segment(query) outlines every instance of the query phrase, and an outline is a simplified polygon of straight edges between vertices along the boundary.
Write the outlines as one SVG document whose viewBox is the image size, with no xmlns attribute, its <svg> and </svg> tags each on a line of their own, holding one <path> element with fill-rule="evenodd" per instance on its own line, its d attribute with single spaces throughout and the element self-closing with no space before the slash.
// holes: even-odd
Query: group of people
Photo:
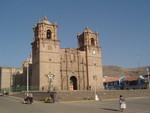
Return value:
<svg viewBox="0 0 150 113">
<path fill-rule="evenodd" d="M 24 99 L 24 103 L 27 104 L 29 104 L 27 103 L 33 104 L 33 94 L 31 93 L 27 93 L 25 94 L 26 96 Z"/>
</svg>

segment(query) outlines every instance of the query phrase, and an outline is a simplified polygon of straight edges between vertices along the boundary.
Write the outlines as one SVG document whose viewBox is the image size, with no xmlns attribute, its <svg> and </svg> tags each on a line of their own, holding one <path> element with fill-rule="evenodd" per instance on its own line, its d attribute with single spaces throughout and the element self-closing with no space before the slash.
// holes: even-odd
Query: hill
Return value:
<svg viewBox="0 0 150 113">
<path fill-rule="evenodd" d="M 113 77 L 124 76 L 140 75 L 144 75 L 147 74 L 147 68 L 150 68 L 150 66 L 146 66 L 134 68 L 125 68 L 117 66 L 103 66 L 103 76 Z"/>
</svg>

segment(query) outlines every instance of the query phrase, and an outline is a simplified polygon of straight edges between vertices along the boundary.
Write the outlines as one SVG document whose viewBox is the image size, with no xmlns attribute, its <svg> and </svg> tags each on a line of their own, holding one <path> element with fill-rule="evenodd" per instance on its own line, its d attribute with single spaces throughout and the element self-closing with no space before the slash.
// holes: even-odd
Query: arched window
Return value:
<svg viewBox="0 0 150 113">
<path fill-rule="evenodd" d="M 95 43 L 94 38 L 91 38 L 91 45 L 94 46 L 95 46 Z"/>
<path fill-rule="evenodd" d="M 49 30 L 47 30 L 47 39 L 51 39 L 51 31 Z"/>
</svg>

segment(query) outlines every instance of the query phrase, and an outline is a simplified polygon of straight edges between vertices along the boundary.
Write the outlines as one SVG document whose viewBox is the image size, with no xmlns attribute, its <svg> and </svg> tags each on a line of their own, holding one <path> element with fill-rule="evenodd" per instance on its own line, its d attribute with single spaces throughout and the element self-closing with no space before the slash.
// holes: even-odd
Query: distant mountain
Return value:
<svg viewBox="0 0 150 113">
<path fill-rule="evenodd" d="M 126 68 L 115 66 L 103 66 L 103 76 L 113 77 L 124 76 L 140 75 L 144 75 L 147 74 L 147 68 L 150 68 L 150 66 L 146 66 L 134 68 Z"/>
</svg>

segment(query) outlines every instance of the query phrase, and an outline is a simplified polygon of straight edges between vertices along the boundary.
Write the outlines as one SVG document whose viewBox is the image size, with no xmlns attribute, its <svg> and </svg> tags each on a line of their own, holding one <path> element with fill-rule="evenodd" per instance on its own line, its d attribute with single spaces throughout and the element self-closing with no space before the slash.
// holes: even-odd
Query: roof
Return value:
<svg viewBox="0 0 150 113">
<path fill-rule="evenodd" d="M 44 17 L 40 23 L 51 24 L 48 20 L 47 17 Z"/>
<path fill-rule="evenodd" d="M 144 79 L 143 76 L 139 75 L 134 75 L 132 76 L 125 76 L 127 77 L 123 76 L 119 77 L 108 77 L 103 80 L 105 82 L 113 82 L 118 81 L 123 77 L 126 77 L 125 78 L 125 81 L 135 81 L 139 79 L 139 78 Z"/>
<path fill-rule="evenodd" d="M 83 32 L 86 33 L 84 32 L 88 32 L 92 33 L 92 32 L 87 26 Z"/>
<path fill-rule="evenodd" d="M 124 81 L 135 81 L 139 79 L 140 77 L 141 79 L 140 75 L 133 75 L 135 76 L 130 76 L 126 77 L 126 80 Z"/>
<path fill-rule="evenodd" d="M 1 69 L 22 69 L 22 67 L 6 67 L 0 66 Z"/>
<path fill-rule="evenodd" d="M 118 80 L 122 77 L 109 77 L 105 79 L 104 82 L 111 82 L 120 81 Z"/>
</svg>

